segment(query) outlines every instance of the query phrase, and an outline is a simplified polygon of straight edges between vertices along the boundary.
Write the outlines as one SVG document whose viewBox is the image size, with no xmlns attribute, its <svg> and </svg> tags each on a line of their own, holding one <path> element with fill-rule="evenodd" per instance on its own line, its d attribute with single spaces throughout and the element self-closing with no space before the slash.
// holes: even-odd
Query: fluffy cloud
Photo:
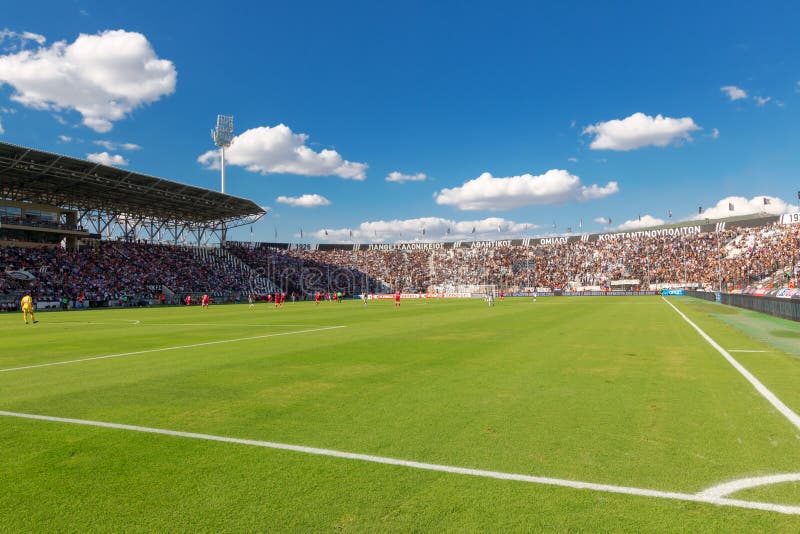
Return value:
<svg viewBox="0 0 800 534">
<path fill-rule="evenodd" d="M 713 207 L 705 208 L 702 214 L 693 214 L 689 219 L 703 219 L 707 218 L 712 219 L 761 213 L 766 213 L 774 215 L 778 215 L 789 212 L 794 212 L 800 210 L 797 206 L 791 205 L 779 198 L 765 195 L 752 197 L 751 199 L 738 196 L 730 196 L 719 200 Z M 731 204 L 734 209 L 730 209 Z M 764 203 L 766 198 L 767 205 Z"/>
<path fill-rule="evenodd" d="M 455 221 L 437 217 L 424 217 L 415 219 L 362 222 L 357 228 L 324 229 L 314 232 L 313 237 L 319 241 L 340 242 L 352 241 L 361 242 L 400 242 L 417 241 L 502 239 L 522 236 L 539 226 L 528 223 L 519 223 L 496 217 L 492 217 L 481 220 L 463 221 Z"/>
<path fill-rule="evenodd" d="M 64 143 L 68 143 L 72 141 L 72 137 L 64 135 L 60 135 L 58 140 Z"/>
<path fill-rule="evenodd" d="M 425 181 L 427 178 L 426 174 L 422 173 L 418 173 L 413 175 L 403 174 L 399 172 L 395 171 L 389 174 L 385 179 L 387 182 L 391 182 L 402 183 L 409 181 Z"/>
<path fill-rule="evenodd" d="M 133 110 L 174 92 L 177 75 L 174 65 L 171 61 L 159 58 L 143 34 L 123 30 L 103 31 L 96 35 L 80 34 L 74 42 L 59 41 L 48 47 L 44 45 L 44 38 L 37 40 L 38 46 L 11 54 L 0 56 L 0 84 L 5 83 L 13 87 L 15 91 L 11 98 L 28 107 L 43 110 L 74 110 L 81 114 L 83 124 L 98 132 L 106 132 L 112 129 L 112 123 L 122 119 Z"/>
<path fill-rule="evenodd" d="M 3 127 L 1 121 L 0 124 L 0 134 L 4 134 L 5 132 L 4 128 Z"/>
<path fill-rule="evenodd" d="M 118 154 L 112 155 L 105 151 L 100 153 L 91 153 L 87 154 L 87 160 L 107 166 L 126 166 L 130 163 L 125 158 Z"/>
<path fill-rule="evenodd" d="M 286 204 L 295 207 L 303 207 L 308 208 L 331 205 L 331 202 L 326 198 L 317 194 L 305 194 L 299 197 L 295 197 L 279 196 L 276 200 L 276 202 Z"/>
<path fill-rule="evenodd" d="M 652 227 L 662 225 L 666 222 L 663 219 L 657 218 L 650 215 L 644 215 L 635 219 L 626 221 L 617 227 L 620 230 L 628 230 Z"/>
<path fill-rule="evenodd" d="M 16 41 L 16 43 L 6 44 L 5 49 L 15 50 L 25 46 L 30 41 L 36 42 L 41 46 L 46 42 L 46 38 L 44 36 L 27 31 L 23 32 L 15 32 L 8 29 L 0 30 L 0 41 Z"/>
<path fill-rule="evenodd" d="M 758 106 L 763 106 L 773 98 L 769 96 L 765 97 L 757 96 L 752 97 L 754 98 Z"/>
<path fill-rule="evenodd" d="M 496 211 L 513 209 L 530 205 L 558 204 L 570 200 L 587 200 L 604 197 L 616 193 L 619 189 L 617 183 L 612 181 L 603 187 L 593 185 L 588 187 L 581 184 L 580 178 L 564 170 L 555 169 L 548 171 L 544 174 L 535 176 L 530 174 L 495 179 L 490 173 L 483 173 L 478 178 L 468 181 L 459 187 L 443 189 L 434 195 L 437 204 L 455 206 L 463 210 L 485 210 Z"/>
<path fill-rule="evenodd" d="M 141 149 L 141 146 L 133 143 L 116 143 L 111 141 L 105 140 L 97 140 L 92 142 L 109 150 L 112 151 L 119 149 L 130 151 L 138 150 Z"/>
<path fill-rule="evenodd" d="M 596 123 L 585 128 L 582 133 L 595 136 L 590 145 L 591 150 L 604 150 L 627 151 L 647 146 L 663 147 L 680 140 L 691 141 L 690 132 L 701 129 L 691 117 L 675 118 L 665 117 L 661 115 L 653 117 L 638 112 L 624 119 L 619 119 Z"/>
<path fill-rule="evenodd" d="M 710 134 L 713 139 L 718 139 L 720 135 L 720 133 L 718 129 L 717 128 L 713 128 L 711 134 Z"/>
<path fill-rule="evenodd" d="M 594 221 L 594 222 L 602 224 L 609 224 L 609 219 L 604 217 L 598 217 L 592 220 Z"/>
<path fill-rule="evenodd" d="M 235 137 L 231 147 L 226 150 L 226 163 L 244 167 L 249 171 L 264 175 L 272 173 L 293 174 L 307 176 L 321 176 L 334 175 L 346 179 L 365 180 L 367 164 L 343 160 L 339 153 L 334 150 L 324 149 L 317 153 L 306 145 L 308 134 L 296 134 L 286 125 L 280 124 L 274 127 L 259 127 L 248 130 Z M 198 157 L 198 162 L 212 169 L 219 169 L 219 151 L 211 150 Z"/>
<path fill-rule="evenodd" d="M 749 97 L 746 91 L 738 87 L 734 86 L 724 86 L 719 89 L 723 92 L 729 97 L 730 101 L 736 101 L 734 100 L 745 99 Z"/>
</svg>

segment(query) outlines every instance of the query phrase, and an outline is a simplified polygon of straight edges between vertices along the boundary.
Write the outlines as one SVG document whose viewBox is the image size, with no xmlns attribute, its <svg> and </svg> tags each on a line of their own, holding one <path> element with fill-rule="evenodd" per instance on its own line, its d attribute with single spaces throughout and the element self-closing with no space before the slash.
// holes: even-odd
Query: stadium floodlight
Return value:
<svg viewBox="0 0 800 534">
<path fill-rule="evenodd" d="M 232 144 L 234 136 L 233 117 L 231 116 L 218 115 L 216 126 L 211 132 L 215 145 L 220 148 L 221 154 L 220 164 L 221 166 L 221 192 L 225 193 L 225 149 Z"/>
</svg>

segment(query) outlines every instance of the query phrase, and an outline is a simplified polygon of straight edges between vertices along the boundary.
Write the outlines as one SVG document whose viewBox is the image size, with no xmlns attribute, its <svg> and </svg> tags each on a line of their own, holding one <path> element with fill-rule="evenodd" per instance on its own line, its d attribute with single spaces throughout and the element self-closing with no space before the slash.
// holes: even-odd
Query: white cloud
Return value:
<svg viewBox="0 0 800 534">
<path fill-rule="evenodd" d="M 112 155 L 105 151 L 100 153 L 91 153 L 87 154 L 87 160 L 107 166 L 126 166 L 130 163 L 119 154 Z"/>
<path fill-rule="evenodd" d="M 296 134 L 286 125 L 280 124 L 274 127 L 259 127 L 248 130 L 235 137 L 232 146 L 226 150 L 226 163 L 244 167 L 249 171 L 266 175 L 272 173 L 294 174 L 308 176 L 321 176 L 334 175 L 346 179 L 365 180 L 367 164 L 343 160 L 339 153 L 334 150 L 326 149 L 316 152 L 306 145 L 309 136 L 305 134 Z M 198 162 L 210 169 L 219 169 L 219 151 L 211 150 L 198 157 Z"/>
<path fill-rule="evenodd" d="M 723 92 L 728 96 L 731 101 L 748 98 L 748 95 L 746 91 L 738 87 L 734 86 L 724 86 L 719 89 Z"/>
<path fill-rule="evenodd" d="M 4 47 L 7 49 L 15 50 L 19 48 L 24 48 L 27 42 L 31 41 L 35 42 L 41 46 L 46 42 L 46 38 L 41 35 L 26 31 L 20 33 L 8 29 L 0 30 L 0 41 L 17 41 L 18 45 L 11 44 Z"/>
<path fill-rule="evenodd" d="M 757 96 L 752 97 L 755 99 L 758 106 L 762 106 L 764 105 L 771 100 L 773 99 L 769 96 L 765 97 Z"/>
<path fill-rule="evenodd" d="M 159 58 L 144 35 L 123 30 L 108 30 L 95 35 L 80 34 L 74 42 L 59 41 L 48 47 L 44 45 L 44 40 L 38 41 L 38 47 L 0 56 L 0 83 L 6 83 L 14 88 L 13 100 L 33 109 L 60 111 L 73 109 L 82 115 L 84 125 L 98 132 L 106 132 L 112 129 L 112 123 L 122 119 L 135 109 L 174 92 L 177 75 L 173 62 Z"/>
<path fill-rule="evenodd" d="M 336 242 L 344 242 L 352 240 L 358 242 L 392 242 L 458 240 L 470 240 L 519 238 L 540 226 L 528 223 L 520 223 L 497 217 L 491 217 L 481 220 L 457 221 L 436 217 L 424 217 L 415 219 L 361 222 L 356 228 L 323 229 L 313 232 L 313 237 L 321 241 Z"/>
<path fill-rule="evenodd" d="M 403 174 L 399 172 L 395 171 L 390 173 L 385 179 L 387 182 L 391 182 L 402 183 L 409 181 L 425 181 L 427 178 L 426 174 L 422 173 L 418 173 L 413 175 Z"/>
<path fill-rule="evenodd" d="M 570 157 L 569 156 L 568 161 L 574 163 L 578 161 L 578 158 L 574 157 Z"/>
<path fill-rule="evenodd" d="M 4 107 L 0 107 L 0 112 L 6 114 L 14 114 L 18 111 L 16 109 L 12 108 Z"/>
<path fill-rule="evenodd" d="M 64 135 L 60 135 L 59 138 L 60 141 L 64 143 L 67 143 L 72 141 L 72 137 Z"/>
<path fill-rule="evenodd" d="M 720 135 L 720 133 L 718 129 L 717 128 L 713 128 L 711 133 L 711 137 L 714 139 L 718 139 Z"/>
<path fill-rule="evenodd" d="M 766 195 L 760 195 L 749 199 L 739 196 L 732 196 L 726 197 L 718 201 L 714 206 L 704 209 L 702 214 L 696 213 L 689 217 L 689 220 L 703 219 L 707 218 L 712 219 L 754 214 L 763 213 L 775 215 L 791 212 L 798 211 L 799 208 L 788 203 L 779 198 Z M 730 205 L 733 205 L 734 210 L 730 210 Z M 765 197 L 768 203 L 764 204 Z"/>
<path fill-rule="evenodd" d="M 92 143 L 103 147 L 110 151 L 114 151 L 119 149 L 131 151 L 138 150 L 142 148 L 141 146 L 133 143 L 116 143 L 112 141 L 106 140 L 96 140 Z"/>
<path fill-rule="evenodd" d="M 595 138 L 591 141 L 590 148 L 596 150 L 605 150 L 626 151 L 648 146 L 663 147 L 680 140 L 691 141 L 690 132 L 701 129 L 691 117 L 675 118 L 665 117 L 661 115 L 653 117 L 638 112 L 624 119 L 619 119 L 596 123 L 585 128 L 581 134 L 594 134 Z"/>
<path fill-rule="evenodd" d="M 330 200 L 318 194 L 305 194 L 299 197 L 295 197 L 279 196 L 275 202 L 287 204 L 294 207 L 303 207 L 307 208 L 323 206 L 327 206 L 331 204 Z"/>
<path fill-rule="evenodd" d="M 3 127 L 1 121 L 0 124 L 0 134 L 4 134 L 5 132 L 4 128 Z"/>
<path fill-rule="evenodd" d="M 626 221 L 617 227 L 620 230 L 627 230 L 644 228 L 662 225 L 666 222 L 663 219 L 657 218 L 650 215 L 643 215 L 635 219 Z"/>
<path fill-rule="evenodd" d="M 609 219 L 604 217 L 598 217 L 592 220 L 594 221 L 594 222 L 602 224 L 609 224 Z"/>
<path fill-rule="evenodd" d="M 478 178 L 468 181 L 459 187 L 443 189 L 434 195 L 437 204 L 455 206 L 462 210 L 487 210 L 494 211 L 514 209 L 524 206 L 533 205 L 558 204 L 571 200 L 587 200 L 604 197 L 616 193 L 619 189 L 617 183 L 612 181 L 603 187 L 593 185 L 588 187 L 581 184 L 580 178 L 563 170 L 555 169 L 538 176 L 527 174 L 503 178 L 495 178 L 489 173 L 483 173 Z"/>
</svg>

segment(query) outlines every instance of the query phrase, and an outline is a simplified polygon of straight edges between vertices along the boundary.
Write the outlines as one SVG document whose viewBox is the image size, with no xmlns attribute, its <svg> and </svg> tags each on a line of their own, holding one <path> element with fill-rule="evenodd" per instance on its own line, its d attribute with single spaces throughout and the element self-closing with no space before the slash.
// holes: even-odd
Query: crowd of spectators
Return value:
<svg viewBox="0 0 800 534">
<path fill-rule="evenodd" d="M 315 262 L 363 273 L 385 286 L 415 290 L 427 290 L 433 287 L 478 285 L 489 284 L 515 289 L 538 287 L 556 288 L 605 287 L 622 280 L 633 280 L 641 287 L 671 284 L 707 287 L 740 288 L 766 281 L 774 285 L 797 285 L 800 266 L 800 226 L 775 225 L 755 228 L 739 228 L 710 233 L 659 236 L 655 237 L 632 235 L 601 241 L 578 241 L 530 246 L 502 246 L 487 248 L 446 248 L 427 250 L 384 250 L 280 251 L 265 248 L 259 261 L 263 263 L 273 256 L 281 264 L 291 263 L 290 257 L 309 264 Z"/>
<path fill-rule="evenodd" d="M 69 251 L 59 247 L 0 247 L 0 263 L 7 275 L 0 276 L 0 297 L 16 294 L 23 290 L 30 291 L 37 301 L 58 301 L 66 297 L 71 301 L 80 300 L 90 303 L 124 300 L 130 302 L 154 298 L 165 289 L 178 295 L 207 292 L 212 295 L 248 292 L 250 271 L 237 262 L 225 260 L 222 256 L 212 254 L 202 255 L 189 248 L 128 242 L 98 242 L 91 246 L 85 246 L 76 251 Z M 30 273 L 32 280 L 8 275 L 8 270 Z"/>
<path fill-rule="evenodd" d="M 257 244 L 232 243 L 221 253 L 202 253 L 186 247 L 128 242 L 99 242 L 72 252 L 59 247 L 0 247 L 0 302 L 11 302 L 22 291 L 31 291 L 36 300 L 80 299 L 88 303 L 115 300 L 158 299 L 158 294 L 166 290 L 180 297 L 189 293 L 241 295 L 254 292 L 253 277 L 269 278 L 282 292 L 302 298 L 321 292 L 342 292 L 346 295 L 392 291 L 429 291 L 435 288 L 490 284 L 517 291 L 534 288 L 604 288 L 626 280 L 643 288 L 671 285 L 735 289 L 760 284 L 797 287 L 800 264 L 800 225 L 777 225 L 728 229 L 721 232 L 650 237 L 632 234 L 600 241 L 572 241 L 547 245 L 443 248 L 404 250 L 285 250 Z"/>
<path fill-rule="evenodd" d="M 251 267 L 260 275 L 270 279 L 279 289 L 288 294 L 297 294 L 301 299 L 312 296 L 318 291 L 323 293 L 338 292 L 351 296 L 365 292 L 372 293 L 388 290 L 389 286 L 382 283 L 362 266 L 351 261 L 347 251 L 322 252 L 318 251 L 292 251 L 279 249 L 259 244 L 254 245 L 239 243 L 229 243 L 226 249 Z"/>
</svg>

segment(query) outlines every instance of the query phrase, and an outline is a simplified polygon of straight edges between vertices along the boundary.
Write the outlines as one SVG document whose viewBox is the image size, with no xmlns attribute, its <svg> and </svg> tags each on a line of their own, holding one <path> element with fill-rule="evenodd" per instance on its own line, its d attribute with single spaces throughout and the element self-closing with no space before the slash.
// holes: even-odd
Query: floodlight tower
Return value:
<svg viewBox="0 0 800 534">
<path fill-rule="evenodd" d="M 221 192 L 225 194 L 225 149 L 231 145 L 233 140 L 233 116 L 218 115 L 216 126 L 211 132 L 213 141 L 216 146 L 220 148 L 221 156 L 220 160 L 221 170 Z M 226 236 L 226 228 L 223 221 L 221 235 L 221 246 L 225 246 Z"/>
<path fill-rule="evenodd" d="M 225 149 L 232 144 L 234 128 L 233 125 L 233 116 L 218 115 L 215 129 L 211 131 L 212 137 L 216 146 L 220 148 L 221 154 L 221 192 L 225 193 Z"/>
</svg>

